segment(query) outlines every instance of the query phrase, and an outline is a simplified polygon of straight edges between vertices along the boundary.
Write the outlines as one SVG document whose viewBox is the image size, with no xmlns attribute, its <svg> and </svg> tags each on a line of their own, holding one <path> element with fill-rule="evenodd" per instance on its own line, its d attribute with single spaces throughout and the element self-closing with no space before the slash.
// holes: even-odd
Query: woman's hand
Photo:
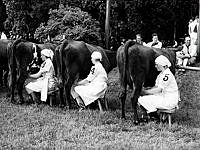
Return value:
<svg viewBox="0 0 200 150">
<path fill-rule="evenodd" d="M 83 80 L 82 80 L 78 82 L 77 81 L 77 85 L 84 85 L 88 83 L 89 83 L 89 81 L 85 79 Z"/>
<path fill-rule="evenodd" d="M 35 78 L 35 79 L 40 77 L 42 74 L 42 72 L 40 70 L 38 73 L 34 74 L 29 74 L 30 79 L 31 78 Z"/>
<path fill-rule="evenodd" d="M 146 89 L 144 88 L 142 88 L 140 95 L 143 96 L 148 94 Z"/>
</svg>

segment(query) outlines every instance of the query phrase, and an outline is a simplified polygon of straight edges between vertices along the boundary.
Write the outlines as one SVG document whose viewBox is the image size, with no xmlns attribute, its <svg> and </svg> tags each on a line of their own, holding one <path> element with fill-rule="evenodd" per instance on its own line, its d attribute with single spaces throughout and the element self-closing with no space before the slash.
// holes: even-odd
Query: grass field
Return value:
<svg viewBox="0 0 200 150">
<path fill-rule="evenodd" d="M 177 74 L 176 77 L 180 91 L 181 97 L 181 101 L 179 105 L 179 110 L 172 116 L 173 120 L 173 124 L 170 129 L 166 123 L 166 125 L 162 125 L 151 122 L 139 126 L 135 126 L 132 121 L 132 116 L 130 98 L 130 91 L 126 104 L 126 120 L 121 120 L 121 103 L 118 98 L 120 89 L 117 69 L 115 68 L 109 75 L 109 87 L 105 98 L 109 101 L 110 110 L 99 116 L 99 110 L 86 110 L 82 112 L 75 110 L 62 109 L 58 107 L 51 107 L 43 104 L 38 107 L 32 104 L 30 105 L 15 105 L 10 103 L 9 99 L 6 98 L 6 90 L 1 88 L 0 97 L 0 149 L 3 150 L 42 150 L 50 149 L 54 150 L 77 149 L 102 149 L 115 150 L 122 149 L 147 150 L 160 149 L 164 150 L 185 149 L 195 150 L 200 149 L 200 97 L 200 72 L 188 71 L 184 74 Z"/>
</svg>

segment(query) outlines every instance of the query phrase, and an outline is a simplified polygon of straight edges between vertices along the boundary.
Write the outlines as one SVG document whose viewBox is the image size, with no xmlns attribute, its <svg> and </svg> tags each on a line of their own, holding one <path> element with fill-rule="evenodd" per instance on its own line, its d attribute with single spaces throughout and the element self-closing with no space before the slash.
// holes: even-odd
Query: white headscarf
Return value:
<svg viewBox="0 0 200 150">
<path fill-rule="evenodd" d="M 53 59 L 54 54 L 52 50 L 50 49 L 43 49 L 41 52 L 41 54 L 45 55 L 47 57 L 51 57 L 49 58 Z"/>
<path fill-rule="evenodd" d="M 166 57 L 162 55 L 158 56 L 155 60 L 155 63 L 161 65 L 162 66 L 166 66 L 170 67 L 171 65 L 171 64 L 167 57 Z"/>
<path fill-rule="evenodd" d="M 102 56 L 100 52 L 96 51 L 94 51 L 91 56 L 93 59 L 100 59 L 100 62 L 102 60 Z"/>
</svg>

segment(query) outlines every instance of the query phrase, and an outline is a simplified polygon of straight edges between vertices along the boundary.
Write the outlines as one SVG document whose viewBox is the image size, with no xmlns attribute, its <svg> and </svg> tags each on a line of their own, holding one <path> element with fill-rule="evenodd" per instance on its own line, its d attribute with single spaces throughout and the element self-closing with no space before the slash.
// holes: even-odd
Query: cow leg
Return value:
<svg viewBox="0 0 200 150">
<path fill-rule="evenodd" d="M 60 107 L 62 107 L 66 106 L 66 101 L 64 101 L 64 96 L 63 98 L 64 91 L 64 87 L 60 87 L 62 88 L 59 88 L 60 92 Z"/>
<path fill-rule="evenodd" d="M 10 97 L 11 95 L 11 102 L 13 102 L 14 98 L 14 96 L 12 96 L 12 91 L 15 92 L 11 89 L 13 88 L 14 90 L 15 84 L 15 80 L 16 82 L 15 75 L 13 75 L 17 73 L 15 71 L 12 75 L 11 71 L 12 73 L 11 68 L 12 68 L 9 64 L 8 75 L 7 80 L 8 90 L 7 97 Z"/>
<path fill-rule="evenodd" d="M 71 90 L 71 86 L 69 82 L 66 86 L 65 84 L 65 92 L 66 90 L 65 94 L 67 95 L 65 95 L 68 103 L 69 109 L 72 109 L 70 95 L 71 95 L 70 90 Z"/>
<path fill-rule="evenodd" d="M 4 80 L 4 86 L 7 87 L 8 87 L 8 72 L 10 71 L 6 70 L 5 69 L 5 73 L 3 78 Z"/>
<path fill-rule="evenodd" d="M 0 86 L 3 86 L 3 69 L 0 69 Z"/>
<path fill-rule="evenodd" d="M 20 75 L 17 82 L 17 90 L 19 98 L 19 100 L 18 104 L 20 104 L 24 103 L 24 99 L 22 94 L 24 83 L 27 77 L 27 72 L 26 71 L 22 71 L 21 70 Z"/>
<path fill-rule="evenodd" d="M 122 118 L 125 119 L 125 107 L 126 93 L 126 88 L 123 88 L 123 90 L 120 95 L 120 97 L 122 105 Z"/>
<path fill-rule="evenodd" d="M 11 96 L 11 102 L 14 103 L 15 103 L 14 96 L 15 96 L 15 92 L 16 80 L 16 75 L 17 73 L 15 69 L 14 69 L 12 74 L 9 70 L 9 89 Z"/>
<path fill-rule="evenodd" d="M 69 79 L 67 84 L 65 86 L 66 96 L 69 107 L 69 109 L 72 109 L 71 96 L 71 91 L 70 93 L 71 89 L 71 88 L 74 82 L 74 80 L 70 79 Z"/>
<path fill-rule="evenodd" d="M 134 114 L 134 123 L 135 125 L 139 124 L 138 114 L 137 109 L 138 99 L 140 95 L 142 88 L 142 84 L 143 83 L 139 82 L 137 84 L 136 82 L 135 90 L 133 95 L 131 99 L 132 106 Z"/>
</svg>

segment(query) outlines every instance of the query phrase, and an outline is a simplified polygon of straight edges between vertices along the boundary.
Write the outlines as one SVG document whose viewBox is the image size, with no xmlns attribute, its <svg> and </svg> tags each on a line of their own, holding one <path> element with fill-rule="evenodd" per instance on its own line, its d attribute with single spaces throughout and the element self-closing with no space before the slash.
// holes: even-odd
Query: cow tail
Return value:
<svg viewBox="0 0 200 150">
<path fill-rule="evenodd" d="M 67 78 L 68 80 L 68 77 L 65 76 L 68 75 L 64 72 L 63 71 L 63 52 L 66 46 L 68 45 L 69 41 L 68 40 L 64 40 L 60 47 L 59 52 L 60 66 L 60 73 L 62 80 L 63 85 L 65 82 L 63 81 Z"/>
<path fill-rule="evenodd" d="M 10 63 L 11 75 L 10 73 L 11 77 L 11 81 L 10 81 L 12 85 L 11 85 L 10 89 L 11 87 L 11 101 L 14 102 L 14 93 L 16 81 L 17 75 L 17 64 L 15 56 L 16 52 L 16 47 L 21 41 L 22 43 L 22 39 L 18 39 L 14 41 L 10 49 L 11 58 L 10 59 Z"/>
<path fill-rule="evenodd" d="M 135 42 L 131 40 L 130 40 L 126 42 L 124 46 L 124 60 L 123 69 L 124 67 L 123 72 L 123 82 L 126 89 L 126 87 L 128 78 L 127 78 L 128 64 L 128 51 L 129 47 L 135 44 Z"/>
</svg>

